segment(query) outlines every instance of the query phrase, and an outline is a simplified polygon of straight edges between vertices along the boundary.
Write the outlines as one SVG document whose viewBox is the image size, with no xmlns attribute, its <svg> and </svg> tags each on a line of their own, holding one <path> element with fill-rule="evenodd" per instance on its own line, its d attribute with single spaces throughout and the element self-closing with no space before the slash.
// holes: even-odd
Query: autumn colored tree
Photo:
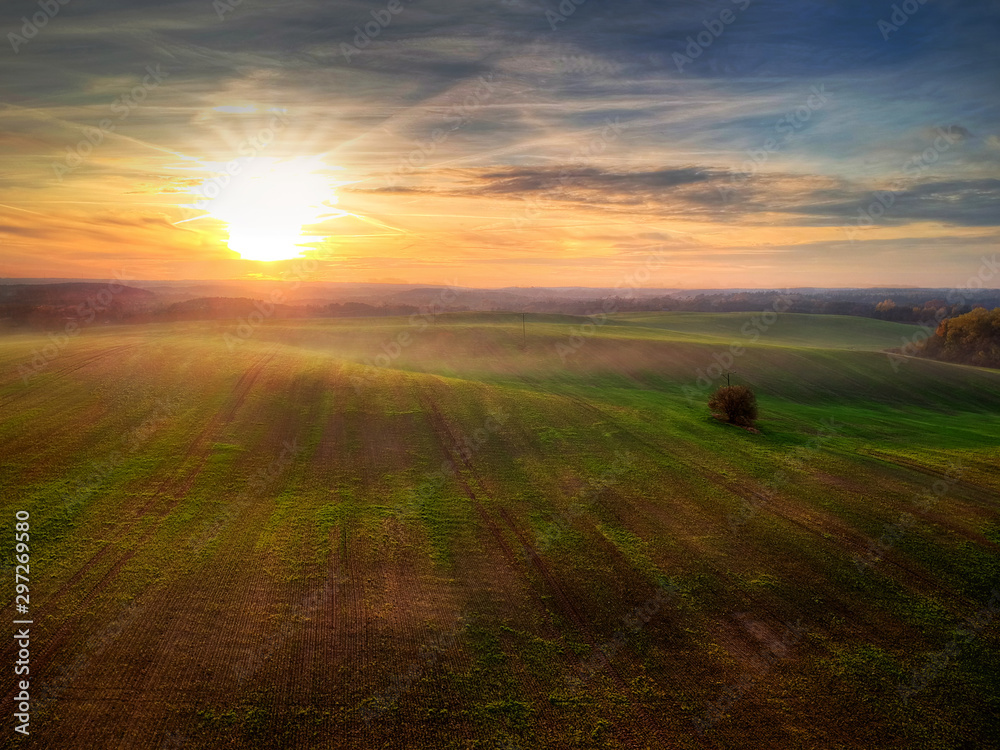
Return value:
<svg viewBox="0 0 1000 750">
<path fill-rule="evenodd" d="M 1000 306 L 989 311 L 982 307 L 976 307 L 970 312 L 956 317 L 943 320 L 936 329 L 935 333 L 918 348 L 919 355 L 948 361 L 987 367 L 1000 367 Z"/>
</svg>

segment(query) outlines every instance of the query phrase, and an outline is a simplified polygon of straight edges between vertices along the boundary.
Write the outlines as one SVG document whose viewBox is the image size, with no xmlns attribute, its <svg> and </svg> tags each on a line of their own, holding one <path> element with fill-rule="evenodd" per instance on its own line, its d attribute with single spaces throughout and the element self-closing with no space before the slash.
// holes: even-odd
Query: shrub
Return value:
<svg viewBox="0 0 1000 750">
<path fill-rule="evenodd" d="M 720 387 L 711 397 L 708 403 L 710 409 L 725 416 L 727 422 L 745 426 L 751 426 L 758 415 L 756 397 L 752 390 L 745 386 L 738 385 Z"/>
</svg>

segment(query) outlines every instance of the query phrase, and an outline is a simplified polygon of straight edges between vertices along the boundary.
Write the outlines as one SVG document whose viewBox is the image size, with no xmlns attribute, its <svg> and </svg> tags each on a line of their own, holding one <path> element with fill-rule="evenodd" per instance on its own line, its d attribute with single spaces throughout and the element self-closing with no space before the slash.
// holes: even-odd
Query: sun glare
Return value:
<svg viewBox="0 0 1000 750">
<path fill-rule="evenodd" d="M 206 199 L 201 206 L 212 216 L 226 223 L 229 231 L 228 247 L 246 260 L 267 261 L 287 260 L 301 256 L 307 241 L 302 229 L 330 216 L 344 214 L 331 206 L 337 202 L 328 177 L 320 172 L 328 168 L 316 157 L 299 157 L 285 160 L 256 157 L 242 163 L 236 175 L 225 174 L 204 181 L 199 191 Z"/>
</svg>

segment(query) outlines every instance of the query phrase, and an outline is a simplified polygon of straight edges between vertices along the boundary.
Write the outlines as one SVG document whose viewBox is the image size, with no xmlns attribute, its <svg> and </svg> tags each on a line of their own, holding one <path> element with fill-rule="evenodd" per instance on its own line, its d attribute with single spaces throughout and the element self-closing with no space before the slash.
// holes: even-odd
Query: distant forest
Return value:
<svg viewBox="0 0 1000 750">
<path fill-rule="evenodd" d="M 937 323 L 946 318 L 963 314 L 978 306 L 1000 306 L 1000 290 L 963 291 L 959 293 L 936 289 L 917 290 L 879 289 L 827 290 L 812 292 L 784 292 L 776 291 L 711 293 L 688 297 L 670 295 L 644 298 L 614 297 L 612 309 L 616 312 L 670 311 L 711 312 L 758 312 L 772 310 L 783 312 L 810 314 L 848 315 L 911 323 Z M 588 315 L 609 307 L 608 300 L 547 300 L 528 307 L 528 311 Z"/>
<path fill-rule="evenodd" d="M 165 301 L 152 291 L 123 285 L 71 282 L 60 284 L 44 284 L 0 286 L 0 320 L 13 327 L 54 328 L 66 321 L 112 323 L 166 322 L 192 320 L 235 320 L 258 312 L 266 318 L 361 317 L 393 315 L 409 315 L 421 311 L 419 306 L 408 304 L 368 304 L 357 302 L 318 304 L 283 304 L 246 297 L 201 297 L 174 302 Z"/>
<path fill-rule="evenodd" d="M 365 302 L 354 299 L 296 299 L 261 291 L 259 296 L 198 296 L 197 291 L 187 293 L 167 286 L 150 289 L 111 283 L 70 282 L 0 285 L 0 319 L 7 327 L 58 328 L 68 321 L 112 323 L 165 322 L 187 320 L 237 320 L 256 313 L 267 319 L 433 315 L 452 311 L 554 313 L 587 316 L 601 313 L 669 311 L 714 312 L 754 312 L 771 311 L 812 314 L 850 315 L 935 326 L 978 309 L 1000 307 L 1000 290 L 870 289 L 674 292 L 657 295 L 649 290 L 624 291 L 598 296 L 601 290 L 525 289 L 490 290 L 437 287 L 406 288 L 400 291 L 391 286 L 364 294 Z M 957 345 L 943 342 L 940 352 L 952 352 Z"/>
</svg>

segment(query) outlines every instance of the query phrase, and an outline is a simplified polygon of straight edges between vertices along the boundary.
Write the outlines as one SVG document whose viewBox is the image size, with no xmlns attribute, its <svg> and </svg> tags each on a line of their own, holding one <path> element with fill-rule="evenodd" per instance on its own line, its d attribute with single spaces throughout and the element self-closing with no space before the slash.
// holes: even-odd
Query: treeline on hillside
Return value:
<svg viewBox="0 0 1000 750">
<path fill-rule="evenodd" d="M 417 306 L 397 304 L 372 305 L 356 302 L 334 303 L 326 305 L 290 305 L 249 298 L 208 297 L 189 300 L 172 304 L 161 311 L 154 311 L 149 318 L 157 320 L 236 319 L 258 312 L 268 318 L 283 319 L 296 318 L 341 317 L 407 316 L 420 311 Z"/>
<path fill-rule="evenodd" d="M 391 304 L 373 305 L 357 302 L 332 303 L 325 305 L 297 305 L 283 304 L 248 298 L 211 297 L 194 299 L 172 304 L 162 311 L 154 311 L 148 319 L 157 320 L 218 319 L 240 319 L 256 312 L 267 318 L 283 319 L 296 318 L 408 316 L 421 311 L 420 307 L 403 304 Z M 466 308 L 450 308 L 446 311 L 461 311 Z"/>
<path fill-rule="evenodd" d="M 377 306 L 358 302 L 346 302 L 342 303 L 334 303 L 317 308 L 309 308 L 318 311 L 318 315 L 333 317 L 363 317 L 386 316 L 408 316 L 420 311 L 421 307 L 405 304 L 385 304 Z"/>
<path fill-rule="evenodd" d="M 26 327 L 47 330 L 57 330 L 67 325 L 87 325 L 107 323 L 137 323 L 203 320 L 239 320 L 253 314 L 262 315 L 268 319 L 351 317 L 407 316 L 427 311 L 426 306 L 388 302 L 374 304 L 352 301 L 324 304 L 288 304 L 248 297 L 200 297 L 171 303 L 163 300 L 149 290 L 113 283 L 67 282 L 46 284 L 0 285 L 0 321 L 14 327 Z M 467 306 L 437 305 L 432 313 L 467 311 Z"/>
<path fill-rule="evenodd" d="M 81 282 L 0 286 L 0 319 L 6 319 L 16 326 L 47 327 L 70 320 L 85 323 L 122 322 L 151 311 L 155 303 L 156 295 L 147 290 L 116 283 L 105 284 Z"/>
<path fill-rule="evenodd" d="M 918 355 L 951 362 L 989 367 L 1000 368 L 1000 307 L 996 307 L 990 312 L 980 306 L 968 313 L 942 321 L 933 335 L 921 344 L 917 349 Z"/>
<path fill-rule="evenodd" d="M 675 292 L 647 296 L 624 289 L 615 297 L 598 296 L 601 290 L 572 290 L 580 297 L 568 297 L 552 289 L 533 297 L 489 290 L 423 288 L 394 293 L 390 297 L 375 295 L 366 301 L 313 298 L 299 301 L 271 293 L 259 297 L 203 296 L 175 301 L 145 289 L 114 283 L 68 283 L 0 285 L 0 320 L 15 327 L 26 326 L 53 330 L 70 323 L 137 323 L 186 320 L 238 320 L 252 314 L 270 318 L 379 317 L 468 311 L 554 313 L 575 315 L 665 311 L 758 313 L 768 311 L 814 314 L 849 315 L 933 326 L 982 306 L 992 308 L 1000 306 L 1000 290 L 883 289 L 795 289 L 791 290 Z"/>
<path fill-rule="evenodd" d="M 264 305 L 261 301 L 249 298 L 208 297 L 188 300 L 171 304 L 164 309 L 153 311 L 147 318 L 154 320 L 178 321 L 183 320 L 225 319 L 234 319 L 246 316 L 260 309 Z M 264 308 L 270 317 L 279 318 L 306 317 L 305 309 L 273 303 Z"/>
<path fill-rule="evenodd" d="M 669 295 L 641 298 L 624 295 L 611 298 L 583 300 L 536 300 L 525 307 L 526 311 L 586 315 L 604 312 L 682 311 L 687 312 L 758 312 L 770 310 L 793 313 L 861 316 L 899 322 L 936 324 L 944 319 L 971 311 L 975 305 L 1000 306 L 1000 291 L 989 290 L 942 295 L 942 290 L 834 290 L 818 292 L 795 292 L 765 291 L 701 294 L 691 297 Z"/>
</svg>

